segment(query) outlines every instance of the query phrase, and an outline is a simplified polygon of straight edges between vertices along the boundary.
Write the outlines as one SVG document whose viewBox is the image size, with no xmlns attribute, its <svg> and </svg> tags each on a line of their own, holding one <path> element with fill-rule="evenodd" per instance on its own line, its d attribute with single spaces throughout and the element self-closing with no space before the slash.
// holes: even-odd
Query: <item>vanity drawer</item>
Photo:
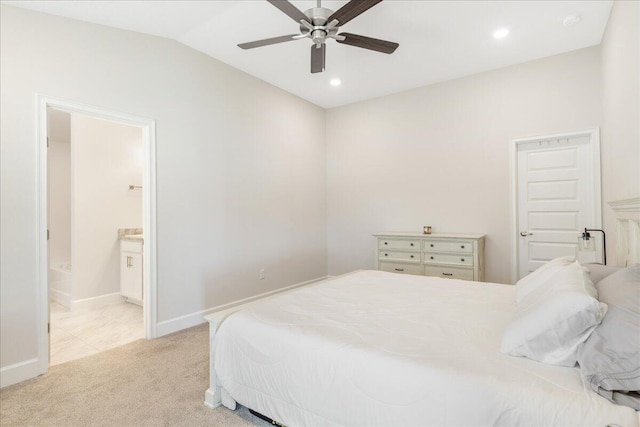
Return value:
<svg viewBox="0 0 640 427">
<path fill-rule="evenodd" d="M 473 266 L 473 255 L 471 254 L 467 255 L 463 254 L 453 254 L 431 253 L 426 252 L 424 255 L 424 260 L 425 264 L 452 264 L 464 266 Z"/>
<path fill-rule="evenodd" d="M 398 261 L 416 263 L 420 263 L 420 252 L 410 252 L 388 251 L 379 251 L 379 259 L 381 260 Z"/>
<path fill-rule="evenodd" d="M 455 241 L 433 240 L 423 240 L 423 250 L 431 252 L 450 252 L 470 254 L 473 252 L 473 243 L 466 241 Z"/>
<path fill-rule="evenodd" d="M 379 270 L 396 273 L 418 275 L 422 275 L 422 266 L 419 264 L 412 264 L 389 262 L 379 262 Z"/>
<path fill-rule="evenodd" d="M 437 277 L 464 280 L 473 280 L 474 278 L 473 269 L 469 268 L 468 269 L 462 268 L 449 267 L 433 266 L 424 266 L 424 276 L 433 276 Z"/>
<path fill-rule="evenodd" d="M 120 240 L 120 247 L 121 251 L 127 252 L 140 253 L 140 255 L 143 251 L 143 242 L 141 241 L 136 241 Z"/>
<path fill-rule="evenodd" d="M 415 250 L 419 251 L 421 246 L 421 241 L 418 239 L 379 239 L 378 245 L 380 249 L 386 250 L 387 249 L 391 250 L 395 249 L 406 250 Z"/>
</svg>

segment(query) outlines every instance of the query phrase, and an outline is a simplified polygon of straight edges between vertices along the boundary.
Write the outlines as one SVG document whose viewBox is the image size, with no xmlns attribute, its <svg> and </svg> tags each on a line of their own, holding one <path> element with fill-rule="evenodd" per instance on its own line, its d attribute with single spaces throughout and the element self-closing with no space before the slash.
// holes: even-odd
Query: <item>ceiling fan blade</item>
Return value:
<svg viewBox="0 0 640 427">
<path fill-rule="evenodd" d="M 309 21 L 309 18 L 297 8 L 287 0 L 266 0 L 271 4 L 279 9 L 290 17 L 299 24 L 301 20 Z"/>
<path fill-rule="evenodd" d="M 324 43 L 320 45 L 319 49 L 315 43 L 311 47 L 311 73 L 316 73 L 323 72 L 325 68 L 326 54 L 326 46 Z"/>
<path fill-rule="evenodd" d="M 335 12 L 327 19 L 327 22 L 330 22 L 335 19 L 339 21 L 340 27 L 369 9 L 382 1 L 383 0 L 351 0 L 351 1 Z"/>
<path fill-rule="evenodd" d="M 389 54 L 393 53 L 400 44 L 392 42 L 359 35 L 347 33 L 341 33 L 338 35 L 346 37 L 344 40 L 337 40 L 338 43 L 344 44 Z"/>
<path fill-rule="evenodd" d="M 299 36 L 299 34 L 294 34 L 290 35 L 282 36 L 250 42 L 238 44 L 238 47 L 245 49 L 250 49 L 264 46 L 274 44 L 290 41 L 297 40 L 296 36 Z"/>
</svg>

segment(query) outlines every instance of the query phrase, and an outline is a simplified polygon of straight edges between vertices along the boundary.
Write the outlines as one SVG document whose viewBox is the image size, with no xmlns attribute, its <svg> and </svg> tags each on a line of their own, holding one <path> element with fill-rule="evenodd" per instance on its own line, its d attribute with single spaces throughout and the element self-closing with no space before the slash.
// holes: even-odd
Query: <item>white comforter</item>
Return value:
<svg viewBox="0 0 640 427">
<path fill-rule="evenodd" d="M 339 425 L 362 426 L 604 426 L 611 424 L 628 427 L 638 426 L 638 416 L 632 409 L 614 405 L 593 392 L 583 383 L 578 369 L 547 365 L 522 358 L 510 357 L 499 352 L 501 335 L 514 311 L 514 288 L 510 286 L 415 276 L 407 276 L 375 271 L 364 271 L 276 297 L 234 314 L 224 321 L 216 337 L 215 368 L 224 391 L 238 402 L 289 426 L 320 426 Z"/>
</svg>

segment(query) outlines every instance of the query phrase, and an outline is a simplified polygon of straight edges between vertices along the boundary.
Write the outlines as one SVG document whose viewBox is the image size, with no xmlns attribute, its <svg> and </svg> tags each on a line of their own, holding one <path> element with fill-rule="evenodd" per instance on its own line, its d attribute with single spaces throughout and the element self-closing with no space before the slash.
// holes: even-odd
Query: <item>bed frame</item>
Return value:
<svg viewBox="0 0 640 427">
<path fill-rule="evenodd" d="M 609 203 L 614 212 L 616 220 L 616 264 L 622 268 L 635 263 L 640 263 L 640 197 L 627 199 L 614 201 Z M 224 391 L 218 383 L 218 378 L 214 367 L 215 353 L 215 337 L 219 327 L 227 317 L 237 311 L 241 310 L 261 301 L 299 289 L 297 288 L 275 294 L 208 315 L 204 318 L 209 322 L 210 328 L 209 340 L 210 344 L 210 381 L 209 388 L 205 394 L 205 405 L 210 408 L 216 408 L 225 402 L 230 409 L 235 409 L 235 401 L 231 399 L 225 400 Z M 352 272 L 347 274 L 312 283 L 312 285 L 356 273 Z"/>
<path fill-rule="evenodd" d="M 209 387 L 205 393 L 205 398 L 204 405 L 210 408 L 214 409 L 222 404 L 222 391 L 221 387 L 218 383 L 218 377 L 214 367 L 215 355 L 215 336 L 221 324 L 227 317 L 235 312 L 247 307 L 253 303 L 247 303 L 219 312 L 204 317 L 209 323 L 209 343 L 210 355 L 209 359 L 210 377 L 210 382 Z"/>
</svg>

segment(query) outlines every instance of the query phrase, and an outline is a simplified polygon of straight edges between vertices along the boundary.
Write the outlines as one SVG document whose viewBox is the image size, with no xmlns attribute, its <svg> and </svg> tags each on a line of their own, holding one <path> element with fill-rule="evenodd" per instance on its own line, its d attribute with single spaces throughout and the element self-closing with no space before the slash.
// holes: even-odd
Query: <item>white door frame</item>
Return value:
<svg viewBox="0 0 640 427">
<path fill-rule="evenodd" d="M 602 228 L 601 176 L 600 149 L 600 135 L 599 128 L 581 131 L 514 139 L 510 141 L 509 151 L 510 173 L 511 235 L 511 283 L 514 284 L 518 281 L 519 256 L 519 252 L 518 196 L 517 188 L 518 170 L 518 150 L 520 145 L 546 139 L 557 139 L 570 138 L 578 136 L 589 136 L 591 148 L 592 148 L 594 177 L 594 213 L 595 223 L 593 227 Z"/>
<path fill-rule="evenodd" d="M 142 128 L 143 154 L 143 226 L 145 241 L 143 247 L 143 290 L 145 297 L 143 310 L 145 337 L 151 339 L 156 337 L 157 313 L 156 204 L 156 151 L 155 120 L 147 118 L 86 105 L 57 98 L 36 94 L 36 129 L 38 172 L 38 200 L 37 235 L 38 243 L 37 273 L 36 307 L 37 313 L 38 361 L 40 373 L 46 373 L 49 365 L 49 342 L 48 323 L 49 319 L 48 286 L 48 245 L 47 238 L 48 216 L 48 207 L 47 132 L 47 107 L 70 113 L 76 113 L 135 126 Z"/>
</svg>

